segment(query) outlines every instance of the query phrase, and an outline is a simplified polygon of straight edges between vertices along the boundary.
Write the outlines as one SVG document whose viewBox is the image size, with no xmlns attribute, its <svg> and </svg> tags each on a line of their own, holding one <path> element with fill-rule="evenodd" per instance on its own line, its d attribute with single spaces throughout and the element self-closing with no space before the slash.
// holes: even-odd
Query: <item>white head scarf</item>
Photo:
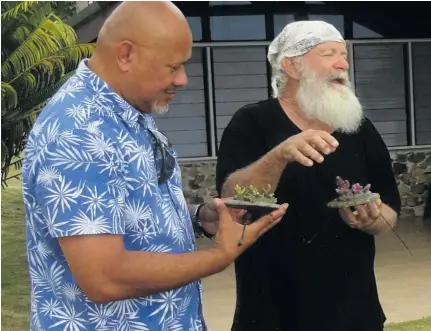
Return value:
<svg viewBox="0 0 431 331">
<path fill-rule="evenodd" d="M 323 21 L 298 21 L 286 25 L 276 38 L 272 42 L 269 47 L 267 57 L 273 71 L 271 84 L 275 98 L 277 97 L 278 91 L 278 82 L 283 74 L 281 67 L 281 62 L 284 57 L 292 57 L 304 55 L 313 48 L 318 45 L 325 42 L 344 42 L 344 39 L 338 30 L 332 25 Z"/>
</svg>

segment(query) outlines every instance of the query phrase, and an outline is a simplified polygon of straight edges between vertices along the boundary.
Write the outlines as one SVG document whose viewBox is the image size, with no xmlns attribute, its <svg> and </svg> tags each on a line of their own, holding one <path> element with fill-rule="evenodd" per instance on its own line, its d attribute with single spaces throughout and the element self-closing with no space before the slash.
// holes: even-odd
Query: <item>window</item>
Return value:
<svg viewBox="0 0 431 331">
<path fill-rule="evenodd" d="M 295 21 L 294 15 L 292 14 L 286 14 L 280 15 L 276 14 L 278 15 L 274 15 L 274 33 L 276 37 L 283 29 L 286 25 Z"/>
<path fill-rule="evenodd" d="M 214 16 L 210 17 L 211 38 L 213 41 L 242 40 L 266 40 L 265 19 L 264 15 L 251 15 L 249 16 Z"/>
<path fill-rule="evenodd" d="M 202 39 L 202 31 L 201 18 L 199 17 L 186 17 L 187 20 L 189 25 L 192 32 L 193 37 L 193 41 L 201 41 Z"/>
<path fill-rule="evenodd" d="M 388 147 L 393 146 L 402 146 L 407 145 L 407 121 L 406 98 L 406 85 L 407 79 L 404 72 L 404 49 L 405 45 L 400 43 L 394 44 L 384 43 L 386 44 L 360 44 L 354 45 L 354 62 L 356 91 L 364 107 L 365 114 L 373 123 L 383 138 Z"/>
<path fill-rule="evenodd" d="M 366 39 L 377 38 L 383 38 L 383 36 L 376 32 L 358 23 L 354 22 L 353 23 L 353 38 L 362 38 Z"/>
<path fill-rule="evenodd" d="M 431 144 L 431 76 L 429 66 L 430 68 L 431 50 L 431 42 L 419 42 L 417 43 L 412 43 L 413 84 L 415 116 L 416 134 L 416 142 L 418 145 Z"/>
<path fill-rule="evenodd" d="M 332 24 L 341 34 L 344 38 L 344 19 L 343 15 L 308 15 L 308 19 L 311 20 L 318 20 L 326 22 Z"/>
<path fill-rule="evenodd" d="M 207 125 L 205 99 L 205 88 L 203 70 L 203 50 L 200 48 L 194 48 L 191 60 L 186 65 L 186 70 L 189 79 L 186 87 L 178 91 L 173 101 L 170 105 L 170 109 L 167 114 L 154 116 L 156 122 L 158 127 L 168 138 L 177 152 L 179 157 L 203 157 L 208 156 L 207 131 L 206 130 Z"/>
<path fill-rule="evenodd" d="M 224 130 L 233 115 L 240 107 L 253 102 L 264 100 L 268 98 L 268 82 L 266 66 L 266 47 L 219 47 L 213 49 L 215 105 L 217 132 L 217 141 L 220 142 Z"/>
<path fill-rule="evenodd" d="M 249 1 L 209 1 L 209 6 L 226 5 L 251 5 L 251 2 Z"/>
</svg>

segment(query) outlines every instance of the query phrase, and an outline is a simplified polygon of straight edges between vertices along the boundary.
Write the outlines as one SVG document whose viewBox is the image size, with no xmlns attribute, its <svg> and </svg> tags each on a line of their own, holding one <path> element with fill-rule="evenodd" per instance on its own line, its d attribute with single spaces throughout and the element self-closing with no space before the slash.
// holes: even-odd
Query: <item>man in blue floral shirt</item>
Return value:
<svg viewBox="0 0 431 331">
<path fill-rule="evenodd" d="M 244 246 L 237 246 L 242 227 L 234 221 L 220 199 L 201 206 L 188 206 L 183 196 L 180 173 L 175 154 L 165 136 L 159 132 L 150 114 L 165 112 L 178 87 L 185 85 L 187 80 L 183 65 L 191 56 L 192 37 L 184 16 L 170 3 L 152 3 L 124 2 L 109 17 L 100 32 L 97 49 L 92 59 L 81 62 L 75 74 L 53 97 L 40 115 L 28 139 L 23 170 L 23 192 L 26 211 L 27 247 L 31 286 L 31 330 L 144 330 L 183 331 L 207 329 L 202 314 L 200 279 L 221 271 L 278 221 L 285 211 L 285 206 L 247 227 Z M 196 252 L 192 219 L 210 234 L 216 235 L 213 248 Z"/>
</svg>

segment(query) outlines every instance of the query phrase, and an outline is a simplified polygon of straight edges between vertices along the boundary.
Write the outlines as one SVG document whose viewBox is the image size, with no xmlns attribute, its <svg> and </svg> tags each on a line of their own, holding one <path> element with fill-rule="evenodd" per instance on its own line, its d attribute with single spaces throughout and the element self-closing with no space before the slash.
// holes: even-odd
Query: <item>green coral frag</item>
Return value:
<svg viewBox="0 0 431 331">
<path fill-rule="evenodd" d="M 271 190 L 270 184 L 268 187 L 269 188 L 260 190 L 256 186 L 250 185 L 247 187 L 242 187 L 236 184 L 235 189 L 235 194 L 233 198 L 235 200 L 245 201 L 253 203 L 263 203 L 261 202 L 267 203 L 276 204 L 277 200 Z"/>
</svg>

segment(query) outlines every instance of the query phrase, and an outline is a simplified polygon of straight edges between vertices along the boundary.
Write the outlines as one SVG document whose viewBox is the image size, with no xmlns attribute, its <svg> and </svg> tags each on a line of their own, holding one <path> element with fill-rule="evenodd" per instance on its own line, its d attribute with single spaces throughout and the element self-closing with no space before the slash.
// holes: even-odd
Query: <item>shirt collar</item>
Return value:
<svg viewBox="0 0 431 331">
<path fill-rule="evenodd" d="M 136 129 L 140 126 L 142 126 L 147 129 L 157 130 L 156 123 L 151 115 L 141 112 L 132 106 L 110 87 L 108 86 L 106 82 L 94 73 L 87 65 L 88 59 L 83 59 L 79 64 L 75 75 L 83 82 L 83 84 L 97 94 L 102 94 L 106 102 L 104 104 L 110 104 L 114 112 L 129 126 Z"/>
</svg>

